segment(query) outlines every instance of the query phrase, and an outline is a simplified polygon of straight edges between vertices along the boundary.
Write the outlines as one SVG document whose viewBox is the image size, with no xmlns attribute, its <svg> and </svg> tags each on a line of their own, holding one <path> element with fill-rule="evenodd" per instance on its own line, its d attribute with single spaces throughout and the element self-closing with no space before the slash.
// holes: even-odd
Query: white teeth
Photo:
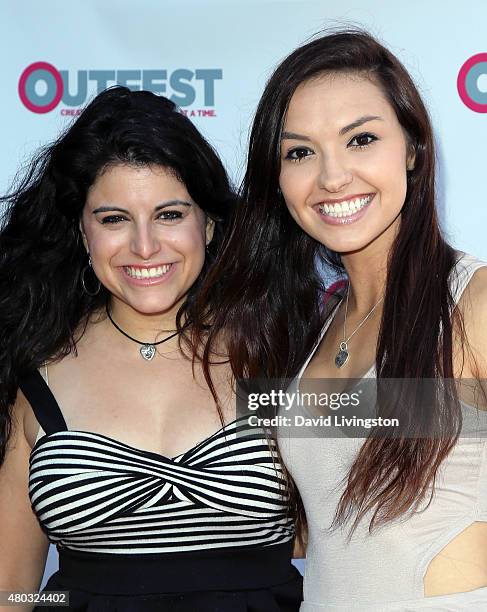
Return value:
<svg viewBox="0 0 487 612">
<path fill-rule="evenodd" d="M 319 206 L 319 209 L 321 213 L 334 218 L 341 218 L 350 216 L 362 209 L 367 204 L 371 201 L 373 195 L 368 195 L 361 198 L 356 198 L 351 200 L 327 204 L 325 203 Z"/>
<path fill-rule="evenodd" d="M 159 276 L 163 274 L 162 269 L 162 267 L 158 267 L 156 268 L 150 268 L 149 271 L 149 276 L 153 278 Z"/>
<path fill-rule="evenodd" d="M 140 279 L 157 278 L 162 276 L 168 272 L 172 264 L 166 264 L 161 266 L 149 268 L 141 268 L 129 266 L 124 267 L 125 272 L 131 277 L 136 279 Z"/>
</svg>

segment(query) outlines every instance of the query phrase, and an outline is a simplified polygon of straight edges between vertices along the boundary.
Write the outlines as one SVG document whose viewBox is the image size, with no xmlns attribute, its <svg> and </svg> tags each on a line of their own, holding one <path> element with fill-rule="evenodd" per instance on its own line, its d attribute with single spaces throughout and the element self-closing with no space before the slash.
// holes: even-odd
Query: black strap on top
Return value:
<svg viewBox="0 0 487 612">
<path fill-rule="evenodd" d="M 59 431 L 66 431 L 68 428 L 58 404 L 46 382 L 38 370 L 36 370 L 20 377 L 19 387 L 30 404 L 38 422 L 46 434 L 50 434 Z"/>
</svg>

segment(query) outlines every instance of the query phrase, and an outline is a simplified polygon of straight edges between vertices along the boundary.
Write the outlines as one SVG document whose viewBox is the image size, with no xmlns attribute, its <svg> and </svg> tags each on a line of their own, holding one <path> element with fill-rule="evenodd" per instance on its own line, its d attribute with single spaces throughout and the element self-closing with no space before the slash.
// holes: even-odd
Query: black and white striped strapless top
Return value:
<svg viewBox="0 0 487 612">
<path fill-rule="evenodd" d="M 29 402 L 45 434 L 36 443 L 31 452 L 29 486 L 31 503 L 41 525 L 51 541 L 60 547 L 78 551 L 120 554 L 169 553 L 200 550 L 266 546 L 289 542 L 293 536 L 293 524 L 288 514 L 288 504 L 281 467 L 272 454 L 264 434 L 241 419 L 228 424 L 183 454 L 171 458 L 133 447 L 97 433 L 68 430 L 58 404 L 38 371 L 22 379 L 20 387 Z"/>
</svg>

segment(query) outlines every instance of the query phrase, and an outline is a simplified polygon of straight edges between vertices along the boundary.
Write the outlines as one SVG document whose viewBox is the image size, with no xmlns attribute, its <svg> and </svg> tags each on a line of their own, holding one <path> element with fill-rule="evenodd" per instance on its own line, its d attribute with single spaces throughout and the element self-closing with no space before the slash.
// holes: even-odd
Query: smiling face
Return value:
<svg viewBox="0 0 487 612">
<path fill-rule="evenodd" d="M 112 295 L 112 309 L 128 307 L 139 313 L 148 315 L 167 313 L 178 307 L 200 273 L 204 263 L 206 243 L 211 239 L 212 222 L 206 223 L 205 214 L 191 199 L 184 184 L 170 172 L 161 167 L 120 165 L 113 165 L 100 175 L 89 190 L 81 221 L 81 227 L 87 249 L 90 253 L 95 274 Z"/>
<path fill-rule="evenodd" d="M 304 231 L 333 251 L 343 254 L 359 251 L 373 244 L 380 248 L 389 249 L 397 230 L 401 211 L 406 195 L 406 169 L 412 167 L 414 160 L 408 158 L 406 137 L 392 107 L 379 87 L 368 78 L 357 74 L 338 73 L 326 75 L 300 85 L 292 96 L 284 123 L 281 145 L 281 158 L 280 187 L 291 215 Z"/>
</svg>

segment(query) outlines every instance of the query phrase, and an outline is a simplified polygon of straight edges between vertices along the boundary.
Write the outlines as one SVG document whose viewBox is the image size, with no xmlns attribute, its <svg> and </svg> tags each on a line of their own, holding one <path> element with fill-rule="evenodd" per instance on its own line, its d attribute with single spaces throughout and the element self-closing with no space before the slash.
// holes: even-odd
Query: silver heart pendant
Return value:
<svg viewBox="0 0 487 612">
<path fill-rule="evenodd" d="M 154 345 L 148 344 L 146 344 L 141 346 L 139 350 L 141 355 L 145 360 L 150 361 L 154 358 L 156 351 L 156 349 Z"/>
</svg>

